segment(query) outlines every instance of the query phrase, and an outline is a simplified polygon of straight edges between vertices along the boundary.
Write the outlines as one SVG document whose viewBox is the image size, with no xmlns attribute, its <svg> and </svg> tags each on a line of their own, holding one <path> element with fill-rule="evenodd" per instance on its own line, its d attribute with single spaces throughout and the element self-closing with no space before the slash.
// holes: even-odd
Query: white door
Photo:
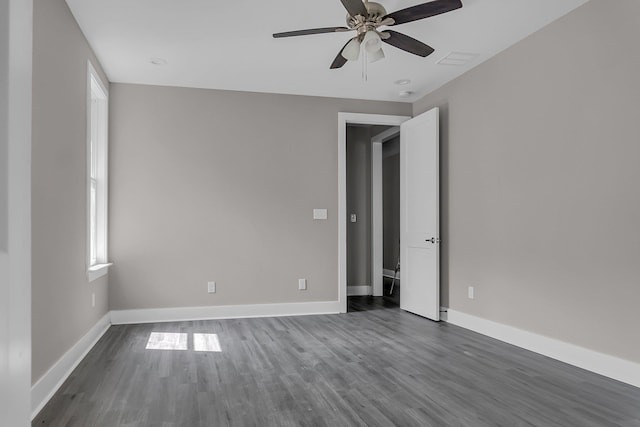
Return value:
<svg viewBox="0 0 640 427">
<path fill-rule="evenodd" d="M 401 124 L 400 137 L 400 180 L 401 278 L 400 307 L 405 310 L 433 320 L 439 320 L 440 300 L 439 253 L 439 109 L 435 108 Z"/>
</svg>

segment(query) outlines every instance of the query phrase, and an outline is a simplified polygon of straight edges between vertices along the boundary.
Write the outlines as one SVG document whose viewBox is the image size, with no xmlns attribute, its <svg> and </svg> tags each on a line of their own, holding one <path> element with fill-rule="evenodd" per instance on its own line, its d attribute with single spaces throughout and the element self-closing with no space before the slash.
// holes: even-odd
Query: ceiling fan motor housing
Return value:
<svg viewBox="0 0 640 427">
<path fill-rule="evenodd" d="M 354 17 L 348 14 L 346 18 L 347 26 L 350 28 L 355 28 L 363 24 L 373 24 L 381 21 L 382 17 L 387 15 L 386 9 L 380 4 L 375 2 L 365 2 L 364 4 L 368 12 L 366 17 L 362 17 L 359 15 Z"/>
</svg>

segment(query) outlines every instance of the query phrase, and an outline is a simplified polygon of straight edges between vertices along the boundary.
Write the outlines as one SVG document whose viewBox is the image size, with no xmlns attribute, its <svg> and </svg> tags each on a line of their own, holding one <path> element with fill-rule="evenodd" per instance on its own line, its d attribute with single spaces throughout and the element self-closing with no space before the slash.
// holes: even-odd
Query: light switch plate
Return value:
<svg viewBox="0 0 640 427">
<path fill-rule="evenodd" d="M 326 220 L 327 218 L 327 209 L 313 209 L 313 219 L 316 220 Z"/>
<path fill-rule="evenodd" d="M 211 281 L 209 282 L 208 283 L 208 293 L 215 293 L 216 291 L 216 283 L 215 281 Z"/>
<path fill-rule="evenodd" d="M 307 288 L 307 283 L 306 279 L 299 279 L 298 286 L 299 286 L 299 290 L 306 290 Z"/>
</svg>

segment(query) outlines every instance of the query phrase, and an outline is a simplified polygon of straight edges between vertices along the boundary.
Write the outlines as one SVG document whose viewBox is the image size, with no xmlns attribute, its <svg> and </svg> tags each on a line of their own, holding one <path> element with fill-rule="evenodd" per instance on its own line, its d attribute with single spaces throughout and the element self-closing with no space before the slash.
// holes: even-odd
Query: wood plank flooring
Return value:
<svg viewBox="0 0 640 427">
<path fill-rule="evenodd" d="M 336 315 L 184 322 L 112 326 L 33 422 L 33 426 L 429 426 L 625 426 L 640 426 L 640 389 L 635 388 L 445 323 L 437 323 L 406 313 L 372 297 L 352 297 L 349 304 L 358 311 Z M 152 332 L 186 334 L 187 350 L 146 350 Z M 194 343 L 219 343 L 219 351 L 194 351 Z M 183 346 L 184 334 L 173 340 Z M 195 334 L 207 334 L 205 339 L 194 339 Z M 155 335 L 153 345 L 164 342 Z"/>
</svg>

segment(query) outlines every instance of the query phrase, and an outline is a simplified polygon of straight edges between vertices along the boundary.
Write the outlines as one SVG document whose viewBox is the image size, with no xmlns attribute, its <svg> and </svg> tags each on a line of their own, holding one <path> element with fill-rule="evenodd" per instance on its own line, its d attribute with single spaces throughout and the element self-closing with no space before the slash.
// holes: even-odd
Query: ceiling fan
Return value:
<svg viewBox="0 0 640 427">
<path fill-rule="evenodd" d="M 345 44 L 336 57 L 329 68 L 334 69 L 340 68 L 349 60 L 358 60 L 362 44 L 368 61 L 373 62 L 385 57 L 381 47 L 383 42 L 418 56 L 425 57 L 434 52 L 433 48 L 415 39 L 392 30 L 379 30 L 379 27 L 398 25 L 434 16 L 452 11 L 463 6 L 461 0 L 436 0 L 414 6 L 388 14 L 381 4 L 364 0 L 340 0 L 348 13 L 347 18 L 347 27 L 329 27 L 292 31 L 272 34 L 274 38 L 278 38 L 327 33 L 356 31 L 356 35 Z"/>
</svg>

